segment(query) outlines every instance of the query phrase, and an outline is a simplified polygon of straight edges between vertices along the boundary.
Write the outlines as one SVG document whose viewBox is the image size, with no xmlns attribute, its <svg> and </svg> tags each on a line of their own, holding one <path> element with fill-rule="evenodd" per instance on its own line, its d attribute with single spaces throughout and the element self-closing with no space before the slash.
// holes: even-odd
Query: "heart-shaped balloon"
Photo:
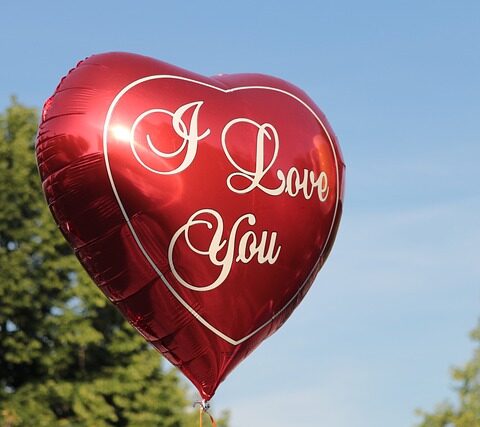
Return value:
<svg viewBox="0 0 480 427">
<path fill-rule="evenodd" d="M 341 215 L 344 166 L 338 144 L 322 112 L 301 90 L 280 79 L 258 74 L 221 75 L 207 78 L 150 58 L 123 52 L 90 56 L 68 74 L 45 105 L 36 148 L 38 164 L 47 201 L 60 228 L 93 280 L 130 322 L 156 348 L 192 381 L 207 401 L 230 371 L 269 335 L 276 331 L 303 299 L 332 247 Z"/>
</svg>

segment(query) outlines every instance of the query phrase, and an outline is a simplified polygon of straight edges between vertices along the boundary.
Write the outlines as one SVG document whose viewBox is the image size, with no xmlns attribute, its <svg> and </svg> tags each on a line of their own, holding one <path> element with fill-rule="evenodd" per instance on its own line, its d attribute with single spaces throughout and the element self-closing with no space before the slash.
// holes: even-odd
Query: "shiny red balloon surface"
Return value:
<svg viewBox="0 0 480 427">
<path fill-rule="evenodd" d="M 223 75 L 207 78 L 147 57 L 123 53 L 94 55 L 83 61 L 65 77 L 45 105 L 36 148 L 38 164 L 47 201 L 56 220 L 75 253 L 96 284 L 130 322 L 154 346 L 192 381 L 206 400 L 233 368 L 287 319 L 306 294 L 331 249 L 341 215 L 344 166 L 338 144 L 323 114 L 303 91 L 277 78 L 253 74 Z"/>
</svg>

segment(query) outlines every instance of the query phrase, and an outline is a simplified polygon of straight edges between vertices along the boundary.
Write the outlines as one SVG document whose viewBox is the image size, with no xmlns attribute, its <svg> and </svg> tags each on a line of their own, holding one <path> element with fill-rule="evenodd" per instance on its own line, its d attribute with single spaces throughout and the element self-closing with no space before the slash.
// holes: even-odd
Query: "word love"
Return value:
<svg viewBox="0 0 480 427">
<path fill-rule="evenodd" d="M 223 283 L 231 271 L 234 262 L 247 264 L 256 257 L 259 264 L 267 263 L 274 264 L 279 257 L 281 246 L 276 244 L 277 232 L 262 231 L 260 238 L 251 230 L 247 231 L 237 240 L 238 227 L 244 222 L 251 226 L 255 226 L 256 220 L 255 215 L 248 213 L 241 216 L 234 224 L 227 239 L 222 239 L 224 228 L 223 220 L 220 214 L 212 209 L 202 209 L 193 214 L 189 219 L 186 224 L 179 228 L 172 238 L 168 248 L 168 259 L 171 271 L 174 276 L 180 284 L 189 289 L 196 291 L 209 291 L 215 289 Z M 220 267 L 220 272 L 218 276 L 212 283 L 201 286 L 192 285 L 182 278 L 177 269 L 174 260 L 174 251 L 181 236 L 191 252 L 198 255 L 207 257 L 212 266 Z M 193 244 L 190 235 L 192 231 L 198 233 L 201 225 L 213 231 L 208 249 L 200 249 Z M 223 259 L 219 254 L 224 251 Z M 201 219 L 206 217 L 214 219 Z M 238 240 L 238 248 L 236 246 Z"/>
<path fill-rule="evenodd" d="M 306 169 L 300 171 L 292 166 L 286 173 L 280 169 L 275 172 L 279 184 L 271 188 L 264 184 L 264 178 L 274 165 L 280 151 L 280 139 L 276 128 L 270 123 L 261 124 L 247 118 L 237 118 L 228 122 L 224 127 L 221 134 L 221 144 L 226 157 L 236 171 L 230 174 L 227 179 L 227 187 L 233 192 L 240 194 L 245 194 L 257 189 L 271 196 L 278 196 L 285 193 L 294 198 L 301 193 L 306 200 L 310 199 L 316 195 L 321 202 L 326 202 L 329 192 L 329 186 L 326 172 L 322 171 L 317 176 L 314 171 Z M 163 175 L 171 175 L 182 172 L 190 166 L 194 160 L 197 152 L 199 142 L 211 134 L 209 128 L 199 134 L 199 114 L 204 102 L 196 101 L 181 106 L 174 112 L 163 109 L 151 109 L 138 116 L 134 123 L 130 133 L 130 145 L 137 160 L 146 168 L 155 173 Z M 173 159 L 183 154 L 183 161 L 174 169 L 161 171 L 150 167 L 143 162 L 136 149 L 135 134 L 137 127 L 145 118 L 154 113 L 167 115 L 171 117 L 173 130 L 183 141 L 175 151 L 166 153 L 158 149 L 150 135 L 146 135 L 147 144 L 154 154 L 165 159 Z M 245 169 L 237 162 L 229 149 L 229 135 L 237 125 L 251 126 L 256 130 L 255 153 L 255 163 L 252 170 Z M 269 160 L 265 158 L 267 144 L 273 144 L 273 154 Z M 188 113 L 190 117 L 189 124 L 185 123 L 184 118 Z M 238 185 L 239 178 L 245 185 Z M 233 184 L 236 177 L 237 185 Z"/>
</svg>

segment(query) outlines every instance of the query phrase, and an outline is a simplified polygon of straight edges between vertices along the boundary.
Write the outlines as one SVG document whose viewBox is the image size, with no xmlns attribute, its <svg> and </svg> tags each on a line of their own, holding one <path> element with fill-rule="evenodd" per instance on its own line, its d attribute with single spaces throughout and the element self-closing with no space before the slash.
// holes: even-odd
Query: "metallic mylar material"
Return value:
<svg viewBox="0 0 480 427">
<path fill-rule="evenodd" d="M 205 400 L 211 398 L 221 381 L 256 347 L 284 323 L 308 291 L 332 247 L 342 212 L 344 165 L 338 143 L 322 112 L 303 91 L 277 78 L 255 74 L 221 75 L 207 78 L 151 58 L 125 53 L 108 53 L 88 57 L 64 77 L 52 96 L 45 104 L 36 147 L 37 159 L 45 195 L 56 222 L 94 282 L 140 333 L 191 380 Z"/>
</svg>

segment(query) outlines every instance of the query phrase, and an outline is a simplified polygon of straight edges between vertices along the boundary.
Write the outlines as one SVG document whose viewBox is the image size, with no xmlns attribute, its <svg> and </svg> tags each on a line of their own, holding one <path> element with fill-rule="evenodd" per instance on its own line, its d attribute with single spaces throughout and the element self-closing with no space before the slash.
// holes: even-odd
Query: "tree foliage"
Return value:
<svg viewBox="0 0 480 427">
<path fill-rule="evenodd" d="M 441 404 L 432 412 L 419 411 L 419 415 L 424 419 L 417 427 L 480 427 L 480 322 L 476 329 L 472 331 L 471 336 L 477 345 L 474 351 L 473 357 L 462 367 L 458 367 L 452 370 L 452 377 L 457 384 L 456 389 L 458 403 L 455 405 L 450 402 L 445 402 Z"/>
<path fill-rule="evenodd" d="M 186 388 L 175 371 L 164 367 L 161 359 L 128 324 L 91 282 L 72 253 L 52 219 L 42 195 L 33 150 L 38 118 L 36 110 L 24 107 L 14 100 L 0 117 L 0 427 L 33 426 L 38 427 L 49 426 L 82 427 L 125 426 L 188 427 L 197 425 L 197 414 L 189 410 L 190 402 Z M 225 427 L 228 423 L 224 418 L 218 424 Z"/>
</svg>

